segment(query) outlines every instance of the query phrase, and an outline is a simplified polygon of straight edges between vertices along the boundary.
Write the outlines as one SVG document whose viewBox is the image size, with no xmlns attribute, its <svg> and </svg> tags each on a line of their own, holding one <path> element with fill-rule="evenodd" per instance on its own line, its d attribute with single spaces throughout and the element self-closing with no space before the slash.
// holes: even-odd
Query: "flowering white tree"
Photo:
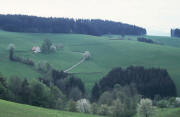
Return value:
<svg viewBox="0 0 180 117">
<path fill-rule="evenodd" d="M 55 45 L 51 45 L 50 48 L 51 51 L 54 52 L 56 51 L 56 46 Z"/>
<path fill-rule="evenodd" d="M 61 43 L 55 45 L 57 49 L 63 49 L 64 47 L 65 46 Z"/>
<path fill-rule="evenodd" d="M 151 117 L 154 113 L 154 108 L 152 104 L 152 100 L 150 99 L 141 99 L 139 104 L 138 105 L 137 109 L 138 115 L 140 117 Z"/>
<path fill-rule="evenodd" d="M 78 100 L 76 104 L 77 108 L 78 111 L 84 113 L 91 113 L 91 106 L 90 102 L 86 99 L 82 99 Z"/>
<path fill-rule="evenodd" d="M 175 105 L 176 107 L 180 107 L 180 97 L 176 97 L 175 101 Z"/>
<path fill-rule="evenodd" d="M 86 51 L 83 53 L 83 57 L 85 60 L 89 58 L 91 55 L 89 51 Z"/>
<path fill-rule="evenodd" d="M 15 45 L 11 43 L 8 45 L 8 50 L 15 49 Z"/>
</svg>

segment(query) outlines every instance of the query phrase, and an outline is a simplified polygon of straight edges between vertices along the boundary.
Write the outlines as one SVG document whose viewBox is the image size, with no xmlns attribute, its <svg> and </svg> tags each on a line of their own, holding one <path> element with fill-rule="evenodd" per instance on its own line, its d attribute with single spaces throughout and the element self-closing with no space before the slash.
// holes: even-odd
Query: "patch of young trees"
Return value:
<svg viewBox="0 0 180 117">
<path fill-rule="evenodd" d="M 107 91 L 112 89 L 115 84 L 119 84 L 123 86 L 128 85 L 131 83 L 134 83 L 139 93 L 145 97 L 152 98 L 154 98 L 155 95 L 159 94 L 161 97 L 176 96 L 176 88 L 174 83 L 166 70 L 154 68 L 146 69 L 144 67 L 140 67 L 136 66 L 137 67 L 132 66 L 125 69 L 120 68 L 116 68 L 111 71 L 97 83 L 94 86 L 92 90 L 92 98 L 93 100 L 97 100 L 103 92 Z"/>
<path fill-rule="evenodd" d="M 86 93 L 84 83 L 80 80 L 82 79 L 76 78 L 73 76 L 67 75 L 69 74 L 62 72 L 64 71 L 58 71 L 54 69 L 52 69 L 48 74 L 43 77 L 39 78 L 41 82 L 42 82 L 48 86 L 52 85 L 52 84 L 59 88 L 68 98 L 73 100 L 76 101 L 84 97 Z"/>
<path fill-rule="evenodd" d="M 30 81 L 29 81 L 26 79 L 23 80 L 17 77 L 11 77 L 8 82 L 2 77 L 0 79 L 0 98 L 3 99 L 12 101 L 20 103 L 26 104 L 43 107 L 59 109 L 63 104 L 65 101 L 65 97 L 64 95 L 57 87 L 53 86 L 48 87 L 44 84 L 36 80 Z"/>
<path fill-rule="evenodd" d="M 95 109 L 93 109 L 94 111 L 93 113 L 99 114 L 100 115 L 116 117 L 128 117 L 133 116 L 136 112 L 136 108 L 138 101 L 140 98 L 139 94 L 137 92 L 136 88 L 133 84 L 127 85 L 123 87 L 118 84 L 117 84 L 113 86 L 115 87 L 114 88 L 108 91 L 106 91 L 102 94 L 101 94 L 99 99 L 97 101 L 97 105 L 95 104 L 93 104 L 93 108 L 94 108 L 98 109 L 97 110 L 96 112 Z"/>
<path fill-rule="evenodd" d="M 59 18 L 46 18 L 33 16 L 21 15 L 0 15 L 0 25 L 1 29 L 8 31 L 17 32 L 24 32 L 43 33 L 68 33 L 85 34 L 99 36 L 99 35 L 110 34 L 129 35 L 142 35 L 146 34 L 146 29 L 133 25 L 131 25 L 119 22 L 115 22 L 106 20 L 102 20 L 96 19 L 98 20 L 84 19 L 79 19 Z"/>
<path fill-rule="evenodd" d="M 77 101 L 83 99 L 85 96 L 85 88 L 83 83 L 80 79 L 72 77 L 68 78 L 67 74 L 53 70 L 50 77 L 46 76 L 46 78 L 39 78 L 39 80 L 32 80 L 30 81 L 26 79 L 21 79 L 18 77 L 10 77 L 8 81 L 0 75 L 0 99 L 2 99 L 30 105 L 56 109 L 73 111 L 73 110 L 77 112 L 77 111 L 81 112 L 82 111 L 87 113 L 90 105 L 91 104 L 87 105 L 85 104 L 88 103 L 87 99 L 84 103 L 84 101 Z"/>
</svg>

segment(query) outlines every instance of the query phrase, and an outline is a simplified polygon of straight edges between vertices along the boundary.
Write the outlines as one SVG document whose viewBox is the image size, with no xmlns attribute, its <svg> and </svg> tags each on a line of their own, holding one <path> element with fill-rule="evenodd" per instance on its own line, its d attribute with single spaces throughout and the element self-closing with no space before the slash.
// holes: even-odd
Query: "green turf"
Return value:
<svg viewBox="0 0 180 117">
<path fill-rule="evenodd" d="M 85 114 L 81 113 L 75 113 L 63 111 L 54 110 L 50 109 L 48 109 L 37 107 L 21 104 L 16 103 L 2 100 L 0 100 L 0 117 L 99 117 L 101 116 Z M 180 108 L 167 108 L 165 109 L 156 109 L 156 110 L 153 117 L 179 117 L 180 113 Z M 136 116 L 133 117 L 137 117 L 137 114 Z"/>
<path fill-rule="evenodd" d="M 26 105 L 10 102 L 2 100 L 0 100 L 0 117 L 101 117 L 99 116 L 94 115 L 79 113 L 75 113 L 63 111 L 54 110 L 50 109 L 48 109 L 37 107 Z"/>
<path fill-rule="evenodd" d="M 180 108 L 164 108 L 162 109 L 156 108 L 155 111 L 151 117 L 180 117 Z M 134 117 L 138 117 L 137 113 L 136 115 L 132 116 Z"/>
<path fill-rule="evenodd" d="M 163 43 L 165 45 L 150 44 L 139 42 L 137 42 L 135 36 L 126 36 L 124 40 L 109 40 L 109 36 L 105 36 L 99 37 L 86 35 L 74 34 L 57 34 L 23 33 L 16 33 L 10 32 L 0 31 L 0 71 L 4 76 L 8 77 L 13 75 L 17 75 L 22 77 L 33 78 L 40 76 L 34 69 L 26 65 L 19 63 L 12 62 L 8 60 L 8 52 L 7 47 L 9 43 L 14 43 L 16 47 L 15 55 L 22 56 L 31 58 L 37 63 L 40 61 L 47 61 L 55 68 L 60 70 L 64 70 L 75 64 L 80 61 L 81 57 L 80 53 L 72 51 L 78 51 L 83 52 L 87 50 L 91 52 L 91 59 L 74 68 L 71 72 L 76 73 L 75 75 L 83 79 L 88 90 L 91 89 L 95 81 L 97 81 L 110 71 L 112 68 L 121 66 L 122 67 L 126 67 L 132 65 L 141 65 L 147 67 L 154 67 L 163 68 L 167 69 L 170 75 L 175 82 L 180 96 L 180 71 L 179 73 L 180 65 L 180 39 L 176 38 L 162 37 L 147 36 L 151 38 L 156 41 Z M 34 54 L 31 52 L 31 48 L 36 45 L 40 46 L 45 38 L 52 39 L 53 43 L 64 43 L 64 49 L 48 55 L 40 54 Z M 118 34 L 112 38 L 119 38 Z M 130 38 L 132 40 L 127 40 Z"/>
<path fill-rule="evenodd" d="M 155 113 L 154 117 L 180 117 L 180 108 L 169 108 L 167 109 L 157 109 L 156 113 Z"/>
</svg>

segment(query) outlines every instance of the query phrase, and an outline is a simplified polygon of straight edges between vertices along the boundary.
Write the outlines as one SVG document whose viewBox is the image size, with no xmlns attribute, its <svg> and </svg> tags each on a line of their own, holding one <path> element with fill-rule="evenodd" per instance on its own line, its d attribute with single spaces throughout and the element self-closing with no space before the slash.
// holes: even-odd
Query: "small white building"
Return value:
<svg viewBox="0 0 180 117">
<path fill-rule="evenodd" d="M 40 47 L 38 46 L 34 46 L 32 49 L 33 52 L 36 53 L 40 53 L 41 51 Z"/>
</svg>

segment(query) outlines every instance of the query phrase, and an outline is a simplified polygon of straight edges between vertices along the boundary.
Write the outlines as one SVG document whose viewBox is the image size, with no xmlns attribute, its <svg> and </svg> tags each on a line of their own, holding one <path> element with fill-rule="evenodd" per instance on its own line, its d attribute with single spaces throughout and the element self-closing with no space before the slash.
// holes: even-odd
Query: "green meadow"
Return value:
<svg viewBox="0 0 180 117">
<path fill-rule="evenodd" d="M 2 100 L 0 100 L 0 117 L 103 117 L 101 116 L 94 115 L 79 113 L 70 112 L 55 110 L 51 109 L 47 109 L 38 107 L 32 106 L 21 104 L 16 103 Z M 179 117 L 180 113 L 180 108 L 167 108 L 165 109 L 156 109 L 156 110 L 153 117 Z M 137 115 L 133 116 L 136 117 L 137 117 Z"/>
<path fill-rule="evenodd" d="M 2 100 L 0 100 L 0 117 L 101 117 L 99 116 L 93 115 L 80 113 L 70 112 L 56 110 L 48 109 L 37 107 L 21 104 L 11 102 Z"/>
<path fill-rule="evenodd" d="M 102 78 L 105 75 L 113 68 L 118 67 L 122 67 L 124 68 L 131 65 L 139 65 L 144 66 L 147 68 L 154 67 L 167 69 L 171 77 L 176 85 L 178 94 L 180 95 L 180 71 L 179 73 L 180 65 L 180 38 L 161 37 L 153 36 L 146 36 L 151 39 L 161 44 L 149 44 L 136 41 L 137 36 L 126 36 L 124 40 L 110 40 L 110 38 L 119 38 L 120 36 L 116 35 L 96 37 L 96 36 L 85 35 L 77 34 L 60 34 L 26 33 L 19 33 L 0 31 L 0 70 L 1 74 L 7 78 L 14 76 L 18 76 L 22 78 L 36 78 L 42 75 L 33 68 L 21 63 L 13 62 L 9 61 L 8 56 L 8 45 L 11 43 L 15 44 L 15 55 L 33 59 L 37 63 L 40 61 L 46 61 L 52 65 L 55 68 L 59 70 L 65 70 L 73 65 L 77 63 L 81 60 L 82 56 L 79 52 L 89 51 L 91 54 L 91 58 L 70 71 L 70 72 L 79 77 L 85 82 L 86 87 L 88 91 L 91 89 L 95 82 Z M 64 49 L 50 54 L 42 54 L 40 53 L 36 54 L 31 51 L 33 46 L 41 46 L 44 39 L 51 39 L 54 44 L 62 43 L 64 45 Z"/>
<path fill-rule="evenodd" d="M 151 117 L 179 117 L 180 113 L 180 108 L 167 108 L 159 109 L 161 108 L 156 108 L 154 114 L 153 112 L 153 116 Z M 134 117 L 138 117 L 136 114 Z"/>
</svg>

